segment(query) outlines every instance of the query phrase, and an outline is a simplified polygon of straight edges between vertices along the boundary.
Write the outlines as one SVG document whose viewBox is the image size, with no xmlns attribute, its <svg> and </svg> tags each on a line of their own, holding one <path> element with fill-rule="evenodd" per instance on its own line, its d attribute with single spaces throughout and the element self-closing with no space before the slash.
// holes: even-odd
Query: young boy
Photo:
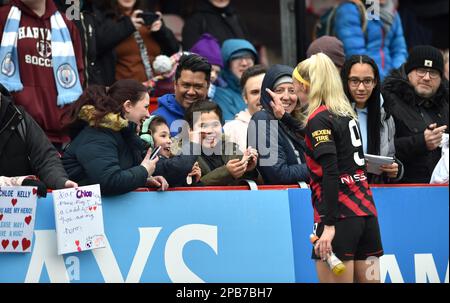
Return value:
<svg viewBox="0 0 450 303">
<path fill-rule="evenodd" d="M 236 143 L 226 142 L 222 133 L 222 113 L 220 107 L 215 103 L 208 101 L 199 101 L 191 106 L 186 112 L 185 119 L 188 122 L 190 130 L 190 142 L 191 154 L 197 155 L 197 159 L 203 175 L 201 181 L 204 185 L 211 186 L 220 186 L 237 185 L 242 179 L 251 179 L 261 183 L 260 175 L 256 169 L 258 154 L 256 150 L 250 147 L 245 151 L 243 157 Z M 183 153 L 185 149 L 183 145 Z"/>
<path fill-rule="evenodd" d="M 150 116 L 143 124 L 140 136 L 142 140 L 146 143 L 148 147 L 153 149 L 161 147 L 159 154 L 161 163 L 157 165 L 156 171 L 167 179 L 171 187 L 183 186 L 195 184 L 199 184 L 202 173 L 199 165 L 193 156 L 174 156 L 171 151 L 172 141 L 169 128 L 165 119 L 159 116 Z"/>
</svg>

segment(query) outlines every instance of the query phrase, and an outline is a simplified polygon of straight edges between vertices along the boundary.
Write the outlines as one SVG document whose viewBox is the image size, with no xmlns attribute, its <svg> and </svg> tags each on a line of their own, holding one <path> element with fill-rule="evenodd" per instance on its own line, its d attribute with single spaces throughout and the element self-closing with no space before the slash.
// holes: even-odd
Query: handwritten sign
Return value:
<svg viewBox="0 0 450 303">
<path fill-rule="evenodd" d="M 60 255 L 74 252 L 78 252 L 106 247 L 103 221 L 101 197 L 100 186 L 96 185 L 53 191 L 54 206 L 56 226 L 58 254 Z"/>
<path fill-rule="evenodd" d="M 31 251 L 31 247 L 35 220 L 35 213 L 37 197 L 37 187 L 0 187 L 0 253 L 25 253 Z"/>
</svg>

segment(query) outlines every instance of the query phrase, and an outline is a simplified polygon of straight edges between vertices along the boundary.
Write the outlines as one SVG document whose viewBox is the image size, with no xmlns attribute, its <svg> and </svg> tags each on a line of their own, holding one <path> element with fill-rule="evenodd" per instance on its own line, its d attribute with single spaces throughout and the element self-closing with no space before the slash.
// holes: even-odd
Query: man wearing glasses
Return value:
<svg viewBox="0 0 450 303">
<path fill-rule="evenodd" d="M 397 157 L 402 161 L 405 167 L 405 172 L 402 183 L 429 183 L 434 168 L 441 157 L 441 144 L 444 132 L 448 133 L 449 113 L 449 103 L 448 82 L 443 77 L 444 61 L 441 52 L 436 48 L 429 46 L 417 46 L 411 52 L 407 62 L 398 70 L 393 71 L 384 83 L 382 93 L 385 100 L 385 108 L 394 118 L 396 126 L 395 145 Z"/>
</svg>

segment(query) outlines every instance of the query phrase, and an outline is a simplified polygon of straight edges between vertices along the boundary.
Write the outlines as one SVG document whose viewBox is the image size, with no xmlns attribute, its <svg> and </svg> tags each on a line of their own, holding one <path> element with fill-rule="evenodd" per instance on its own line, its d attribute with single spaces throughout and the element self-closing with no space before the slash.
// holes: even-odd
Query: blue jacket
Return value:
<svg viewBox="0 0 450 303">
<path fill-rule="evenodd" d="M 164 118 L 167 122 L 171 131 L 171 136 L 175 136 L 180 133 L 180 132 L 174 124 L 172 129 L 172 123 L 176 120 L 184 120 L 185 110 L 176 99 L 175 94 L 168 94 L 163 96 L 158 99 L 158 109 L 153 112 L 152 115 L 156 115 Z"/>
<path fill-rule="evenodd" d="M 218 104 L 222 111 L 224 121 L 234 120 L 236 114 L 246 109 L 246 105 L 242 96 L 239 79 L 231 72 L 229 64 L 233 54 L 239 51 L 247 50 L 253 53 L 258 60 L 258 55 L 256 50 L 250 42 L 240 39 L 230 39 L 225 41 L 222 47 L 222 55 L 225 68 L 222 73 L 222 78 L 227 84 L 223 87 L 218 87 L 214 97 L 214 102 Z"/>
<path fill-rule="evenodd" d="M 407 59 L 408 54 L 399 13 L 396 13 L 394 22 L 390 30 L 386 35 L 381 20 L 368 20 L 367 29 L 366 33 L 363 34 L 359 10 L 356 5 L 352 3 L 344 3 L 337 9 L 336 14 L 334 28 L 337 38 L 343 42 L 346 57 L 348 58 L 352 55 L 369 55 L 377 64 L 380 71 L 380 75 L 382 80 L 388 75 L 391 70 L 399 68 Z"/>
<path fill-rule="evenodd" d="M 271 97 L 265 90 L 267 88 L 273 90 L 275 82 L 280 78 L 286 76 L 292 76 L 293 68 L 282 65 L 274 65 L 267 73 L 263 81 L 262 88 L 261 103 L 264 109 L 256 113 L 252 117 L 251 122 L 256 128 L 256 132 L 249 127 L 248 136 L 248 144 L 257 148 L 260 155 L 258 162 L 258 169 L 264 180 L 265 184 L 286 185 L 301 182 L 309 182 L 309 174 L 304 155 L 305 149 L 304 140 L 298 134 L 297 130 L 300 122 L 293 119 L 287 119 L 284 117 L 279 121 L 274 117 L 272 109 L 270 105 Z M 278 125 L 278 132 L 273 131 L 269 126 L 272 121 Z M 263 126 L 262 121 L 266 122 L 266 129 L 259 129 Z M 265 138 L 260 138 L 260 133 L 265 134 Z M 266 147 L 270 144 L 268 153 Z M 298 125 L 293 125 L 295 121 Z M 256 135 L 256 138 L 251 138 Z M 267 162 L 264 165 L 263 161 Z"/>
<path fill-rule="evenodd" d="M 115 131 L 108 128 L 101 128 L 85 127 L 72 142 L 64 154 L 62 160 L 64 167 L 68 174 L 70 179 L 77 182 L 81 186 L 95 184 L 100 184 L 103 195 L 116 195 L 130 192 L 146 185 L 148 174 L 147 170 L 139 164 L 143 161 L 142 154 L 144 150 L 144 146 L 142 140 L 137 136 L 135 127 L 130 123 L 130 126 L 119 131 Z"/>
</svg>

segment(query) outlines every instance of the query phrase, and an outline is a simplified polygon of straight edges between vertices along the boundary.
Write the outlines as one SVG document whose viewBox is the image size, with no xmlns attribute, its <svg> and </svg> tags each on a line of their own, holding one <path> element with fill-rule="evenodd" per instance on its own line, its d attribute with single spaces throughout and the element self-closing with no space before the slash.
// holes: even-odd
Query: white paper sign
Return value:
<svg viewBox="0 0 450 303">
<path fill-rule="evenodd" d="M 6 252 L 21 253 L 31 252 L 32 241 L 35 221 L 35 215 L 37 196 L 37 187 L 0 187 L 0 253 Z"/>
<path fill-rule="evenodd" d="M 381 175 L 382 173 L 380 166 L 385 165 L 390 165 L 394 163 L 394 158 L 390 157 L 378 156 L 377 155 L 365 154 L 365 159 L 367 162 L 367 172 L 372 174 Z"/>
<path fill-rule="evenodd" d="M 53 191 L 54 206 L 57 238 L 58 255 L 106 247 L 102 210 L 100 185 L 96 185 Z"/>
</svg>

